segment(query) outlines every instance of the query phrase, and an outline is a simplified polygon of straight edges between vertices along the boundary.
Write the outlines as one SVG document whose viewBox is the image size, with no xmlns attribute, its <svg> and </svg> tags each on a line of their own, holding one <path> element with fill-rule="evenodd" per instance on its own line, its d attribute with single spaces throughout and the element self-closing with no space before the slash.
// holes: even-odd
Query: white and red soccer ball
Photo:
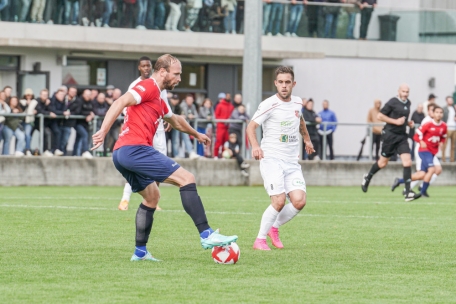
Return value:
<svg viewBox="0 0 456 304">
<path fill-rule="evenodd" d="M 215 263 L 222 264 L 234 264 L 239 260 L 240 256 L 240 251 L 239 246 L 235 243 L 234 242 L 229 245 L 221 247 L 213 247 L 212 250 L 212 256 L 214 260 Z"/>
</svg>

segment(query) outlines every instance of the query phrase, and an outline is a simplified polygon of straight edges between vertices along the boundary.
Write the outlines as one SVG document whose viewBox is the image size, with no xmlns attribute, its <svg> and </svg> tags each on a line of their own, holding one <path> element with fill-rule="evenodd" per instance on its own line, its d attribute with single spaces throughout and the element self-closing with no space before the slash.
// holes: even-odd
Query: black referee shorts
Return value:
<svg viewBox="0 0 456 304">
<path fill-rule="evenodd" d="M 381 138 L 382 144 L 381 156 L 388 158 L 394 155 L 398 154 L 400 155 L 406 153 L 410 153 L 410 149 L 408 141 L 408 137 L 407 134 L 398 134 L 390 132 L 383 130 Z"/>
</svg>

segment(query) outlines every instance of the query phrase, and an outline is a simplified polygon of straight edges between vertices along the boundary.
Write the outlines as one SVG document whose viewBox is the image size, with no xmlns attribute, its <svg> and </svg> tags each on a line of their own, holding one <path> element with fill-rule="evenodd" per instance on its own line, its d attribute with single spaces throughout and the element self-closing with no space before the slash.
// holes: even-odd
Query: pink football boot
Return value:
<svg viewBox="0 0 456 304">
<path fill-rule="evenodd" d="M 267 244 L 266 241 L 266 239 L 261 239 L 257 238 L 254 243 L 253 248 L 253 249 L 258 250 L 271 250 Z"/>
<path fill-rule="evenodd" d="M 279 237 L 279 232 L 278 228 L 272 227 L 271 228 L 268 234 L 268 235 L 271 239 L 273 247 L 274 246 L 280 249 L 284 247 Z"/>
</svg>

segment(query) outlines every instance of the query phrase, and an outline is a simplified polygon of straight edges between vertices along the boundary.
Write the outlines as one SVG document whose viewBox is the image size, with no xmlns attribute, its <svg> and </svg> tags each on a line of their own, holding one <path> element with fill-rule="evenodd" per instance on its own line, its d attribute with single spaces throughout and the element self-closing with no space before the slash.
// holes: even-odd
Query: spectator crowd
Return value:
<svg viewBox="0 0 456 304">
<path fill-rule="evenodd" d="M 244 14 L 245 1 L 237 0 L 0 0 L 0 20 L 5 21 L 89 26 L 102 27 L 113 27 L 178 31 L 188 31 L 228 33 L 234 34 L 243 32 Z M 345 38 L 353 40 L 356 14 L 361 13 L 361 22 L 359 35 L 360 39 L 365 39 L 372 12 L 377 4 L 377 0 L 289 0 L 278 2 L 271 0 L 263 0 L 263 35 L 286 36 L 298 37 L 297 33 L 302 17 L 306 18 L 307 33 L 309 37 L 316 37 L 335 38 L 340 14 L 344 11 L 348 17 L 348 21 Z M 351 6 L 337 6 L 337 4 L 351 4 Z M 325 3 L 335 5 L 318 5 Z"/>
<path fill-rule="evenodd" d="M 78 93 L 78 88 L 62 86 L 50 96 L 48 89 L 41 90 L 37 95 L 30 89 L 26 89 L 21 97 L 13 96 L 11 86 L 6 86 L 0 93 L 0 138 L 1 154 L 6 155 L 26 156 L 39 155 L 39 149 L 32 146 L 32 138 L 34 131 L 43 132 L 43 156 L 80 156 L 91 158 L 93 154 L 89 151 L 91 140 L 91 134 L 99 129 L 109 108 L 122 94 L 121 90 L 110 85 L 103 91 L 86 89 Z M 184 99 L 180 100 L 179 95 L 168 92 L 168 101 L 175 115 L 181 115 L 201 132 L 206 134 L 214 139 L 214 147 L 206 147 L 198 143 L 195 149 L 193 138 L 174 129 L 167 133 L 167 139 L 170 157 L 212 157 L 217 158 L 222 157 L 223 151 L 230 148 L 229 139 L 235 137 L 236 150 L 229 156 L 238 159 L 237 155 L 246 143 L 243 139 L 242 130 L 250 120 L 242 101 L 242 94 L 236 94 L 232 101 L 230 93 L 220 93 L 214 105 L 210 98 L 206 98 L 200 103 L 196 103 L 194 94 L 186 94 Z M 109 156 L 119 135 L 122 119 L 120 117 L 110 130 L 102 149 L 98 153 L 102 156 Z M 43 131 L 36 115 L 44 114 Z M 11 147 L 12 137 L 16 138 L 14 148 Z M 74 140 L 70 142 L 71 132 L 75 135 Z M 215 119 L 228 121 L 214 123 Z M 3 115 L 5 114 L 22 114 L 17 116 Z"/>
<path fill-rule="evenodd" d="M 122 94 L 121 90 L 109 84 L 104 91 L 86 89 L 79 92 L 76 87 L 61 86 L 57 91 L 50 95 L 47 89 L 41 90 L 37 95 L 30 89 L 26 89 L 21 97 L 13 96 L 11 86 L 4 87 L 0 94 L 0 148 L 3 155 L 29 156 L 41 154 L 36 146 L 32 147 L 32 134 L 43 131 L 43 156 L 80 156 L 91 158 L 92 154 L 89 150 L 91 142 L 91 134 L 100 128 L 104 116 L 110 107 Z M 194 94 L 179 95 L 168 91 L 168 101 L 173 112 L 177 115 L 181 115 L 201 133 L 208 135 L 212 140 L 212 146 L 204 146 L 196 142 L 191 136 L 173 129 L 166 133 L 167 138 L 168 156 L 196 158 L 202 157 L 215 158 L 235 158 L 244 175 L 248 174 L 245 170 L 247 165 L 243 160 L 242 149 L 248 149 L 248 143 L 243 133 L 250 119 L 242 100 L 242 95 L 221 92 L 214 103 L 209 97 L 197 101 Z M 314 100 L 303 98 L 302 116 L 308 124 L 307 128 L 315 149 L 314 153 L 309 155 L 302 149 L 303 160 L 335 159 L 334 144 L 334 135 L 337 129 L 338 120 L 335 112 L 330 109 L 330 102 L 323 99 L 321 112 L 314 111 Z M 452 163 L 455 159 L 456 141 L 456 110 L 453 98 L 449 96 L 445 98 L 444 115 L 443 119 L 448 126 L 448 139 L 442 147 L 442 161 L 446 160 L 447 145 L 451 145 L 449 159 Z M 97 151 L 98 156 L 110 156 L 119 134 L 122 122 L 121 116 L 111 129 L 101 150 Z M 428 100 L 417 106 L 410 119 L 419 125 L 425 116 L 429 115 L 428 110 L 429 105 L 436 104 L 436 95 L 430 94 Z M 382 126 L 372 126 L 372 153 L 378 159 L 380 150 Z M 375 100 L 374 105 L 368 112 L 367 123 L 382 124 L 377 117 L 382 105 L 382 100 Z M 39 123 L 38 114 L 46 115 L 42 131 Z M 11 146 L 12 138 L 16 138 L 14 148 Z M 12 117 L 1 114 L 22 114 Z M 411 139 L 415 130 L 411 129 L 409 135 Z M 73 140 L 69 138 L 73 132 Z"/>
</svg>

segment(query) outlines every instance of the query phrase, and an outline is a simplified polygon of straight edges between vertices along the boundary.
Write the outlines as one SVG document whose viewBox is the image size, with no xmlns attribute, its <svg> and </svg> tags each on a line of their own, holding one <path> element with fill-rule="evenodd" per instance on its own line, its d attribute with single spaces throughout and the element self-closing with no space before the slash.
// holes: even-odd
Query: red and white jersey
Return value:
<svg viewBox="0 0 456 304">
<path fill-rule="evenodd" d="M 446 123 L 442 121 L 437 123 L 433 120 L 420 126 L 416 131 L 414 136 L 414 140 L 419 143 L 421 140 L 425 142 L 427 146 L 426 148 L 419 147 L 419 152 L 428 151 L 435 155 L 438 153 L 439 147 L 439 143 L 445 141 L 447 134 L 447 127 Z"/>
<path fill-rule="evenodd" d="M 153 139 L 160 121 L 164 117 L 170 118 L 173 114 L 164 101 L 160 97 L 161 92 L 155 80 L 151 78 L 142 81 L 137 84 L 131 89 L 128 92 L 132 94 L 138 104 L 128 107 L 124 120 L 122 131 L 115 145 L 114 150 L 119 149 L 120 147 L 132 145 L 143 145 L 152 146 Z"/>
</svg>

